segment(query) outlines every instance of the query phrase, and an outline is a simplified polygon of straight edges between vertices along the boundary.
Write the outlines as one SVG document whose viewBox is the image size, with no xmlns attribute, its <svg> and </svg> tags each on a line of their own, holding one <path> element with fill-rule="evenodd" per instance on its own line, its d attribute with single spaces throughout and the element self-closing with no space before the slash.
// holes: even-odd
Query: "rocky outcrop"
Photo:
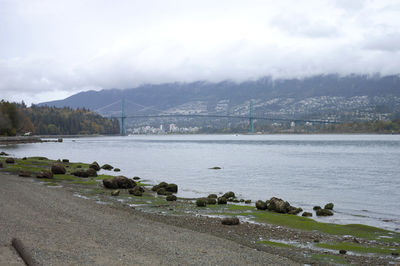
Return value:
<svg viewBox="0 0 400 266">
<path fill-rule="evenodd" d="M 313 216 L 312 213 L 308 212 L 303 212 L 302 216 L 305 217 L 312 217 Z"/>
<path fill-rule="evenodd" d="M 225 225 L 239 225 L 240 223 L 239 219 L 236 217 L 226 217 L 228 218 L 223 218 L 221 221 L 222 224 Z"/>
<path fill-rule="evenodd" d="M 334 204 L 333 203 L 329 203 L 325 205 L 324 208 L 325 209 L 329 210 L 333 210 Z"/>
<path fill-rule="evenodd" d="M 56 163 L 51 166 L 51 172 L 54 174 L 64 174 L 66 173 L 66 169 L 65 169 L 64 165 L 63 165 L 60 163 Z"/>
<path fill-rule="evenodd" d="M 215 194 L 210 194 L 209 193 L 208 198 L 212 198 L 216 199 L 219 197 Z"/>
<path fill-rule="evenodd" d="M 217 202 L 218 201 L 214 198 L 206 198 L 207 200 L 207 204 L 211 205 L 215 205 Z"/>
<path fill-rule="evenodd" d="M 118 188 L 123 189 L 127 189 L 132 188 L 136 186 L 136 182 L 124 176 L 118 176 L 116 177 L 107 179 L 103 179 L 103 183 L 104 187 L 112 189 L 116 189 Z"/>
<path fill-rule="evenodd" d="M 176 184 L 170 183 L 172 184 L 168 184 L 166 188 L 165 187 L 166 191 L 174 193 L 177 193 L 178 191 L 178 186 Z"/>
</svg>

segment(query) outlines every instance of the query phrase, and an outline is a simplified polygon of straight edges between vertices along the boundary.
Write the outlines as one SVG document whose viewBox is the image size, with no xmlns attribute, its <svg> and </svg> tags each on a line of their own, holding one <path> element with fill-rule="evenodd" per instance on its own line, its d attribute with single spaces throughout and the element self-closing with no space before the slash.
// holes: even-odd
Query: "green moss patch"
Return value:
<svg viewBox="0 0 400 266">
<path fill-rule="evenodd" d="M 345 250 L 360 253 L 369 253 L 386 254 L 390 254 L 394 252 L 399 253 L 400 253 L 400 248 L 395 248 L 379 246 L 363 246 L 359 244 L 354 243 L 350 243 L 344 242 L 346 243 L 319 243 L 315 245 L 318 247 L 335 250 Z"/>
<path fill-rule="evenodd" d="M 295 246 L 293 245 L 277 242 L 265 240 L 266 241 L 260 241 L 257 243 L 264 244 L 270 246 L 286 248 L 295 248 Z"/>
<path fill-rule="evenodd" d="M 258 222 L 278 225 L 301 230 L 312 231 L 314 230 L 333 235 L 350 235 L 358 238 L 362 238 L 374 240 L 378 240 L 382 242 L 400 242 L 400 234 L 398 233 L 370 226 L 357 224 L 351 224 L 345 225 L 326 223 L 318 222 L 312 219 L 295 215 L 281 214 L 268 211 L 257 210 L 253 207 L 229 204 L 227 207 L 223 207 L 215 206 L 217 207 L 208 206 L 208 208 L 221 211 L 213 214 L 220 215 L 231 215 L 250 216 L 254 217 L 254 220 Z M 385 236 L 391 238 L 380 238 L 380 236 Z"/>
</svg>

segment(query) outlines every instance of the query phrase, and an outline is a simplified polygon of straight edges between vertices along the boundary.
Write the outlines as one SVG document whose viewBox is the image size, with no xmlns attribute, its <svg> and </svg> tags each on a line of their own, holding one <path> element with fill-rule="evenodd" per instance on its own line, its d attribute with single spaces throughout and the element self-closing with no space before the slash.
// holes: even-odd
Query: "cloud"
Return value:
<svg viewBox="0 0 400 266">
<path fill-rule="evenodd" d="M 365 73 L 398 74 L 400 67 L 400 36 L 398 31 L 400 27 L 399 4 L 392 0 L 378 1 L 305 0 L 300 2 L 287 0 L 276 2 L 258 0 L 184 1 L 174 0 L 164 1 L 158 0 L 140 1 L 118 0 L 112 3 L 106 0 L 62 0 L 58 1 L 0 0 L 0 98 L 37 102 L 61 98 L 86 89 L 129 88 L 145 83 L 155 83 L 202 80 L 217 81 L 228 79 L 238 81 L 266 76 L 280 77 L 297 77 L 325 73 L 337 73 L 345 75 L 352 73 Z"/>
</svg>

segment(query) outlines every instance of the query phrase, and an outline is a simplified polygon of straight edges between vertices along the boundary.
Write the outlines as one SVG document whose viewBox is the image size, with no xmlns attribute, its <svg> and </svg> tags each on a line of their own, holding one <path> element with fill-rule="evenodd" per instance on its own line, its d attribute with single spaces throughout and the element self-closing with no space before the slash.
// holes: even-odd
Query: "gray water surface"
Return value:
<svg viewBox="0 0 400 266">
<path fill-rule="evenodd" d="M 52 159 L 67 158 L 73 161 L 108 163 L 123 170 L 119 173 L 128 177 L 139 176 L 155 183 L 163 181 L 178 183 L 180 196 L 193 197 L 205 196 L 211 193 L 220 193 L 232 190 L 241 198 L 256 200 L 260 199 L 265 200 L 273 196 L 282 198 L 299 207 L 312 212 L 312 207 L 316 205 L 324 206 L 328 202 L 334 202 L 336 214 L 332 217 L 314 218 L 322 221 L 338 223 L 360 223 L 400 231 L 400 213 L 399 209 L 400 193 L 400 135 L 166 135 L 157 136 L 102 137 L 65 139 L 63 143 L 44 143 L 4 146 L 0 149 L 19 157 L 28 156 L 44 156 Z M 222 170 L 209 170 L 214 166 L 221 166 Z"/>
</svg>

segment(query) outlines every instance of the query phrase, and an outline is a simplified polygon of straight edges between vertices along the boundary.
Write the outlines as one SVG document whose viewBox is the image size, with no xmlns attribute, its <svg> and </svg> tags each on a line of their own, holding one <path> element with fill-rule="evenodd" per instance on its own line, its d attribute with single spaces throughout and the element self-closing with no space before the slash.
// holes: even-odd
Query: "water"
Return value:
<svg viewBox="0 0 400 266">
<path fill-rule="evenodd" d="M 328 202 L 334 202 L 336 214 L 332 217 L 314 218 L 322 221 L 338 223 L 360 223 L 400 231 L 400 213 L 398 204 L 400 200 L 400 135 L 169 135 L 161 136 L 104 137 L 65 139 L 63 143 L 44 143 L 9 146 L 0 149 L 19 157 L 28 156 L 45 156 L 52 159 L 67 158 L 73 161 L 108 163 L 123 170 L 119 173 L 130 177 L 139 176 L 154 183 L 163 181 L 177 183 L 179 187 L 179 196 L 198 197 L 233 190 L 240 198 L 256 200 L 260 199 L 265 200 L 273 196 L 279 197 L 289 201 L 292 205 L 301 207 L 306 211 L 312 211 L 312 207 L 316 205 L 324 206 Z M 221 166 L 222 170 L 209 170 L 215 166 Z"/>
</svg>

